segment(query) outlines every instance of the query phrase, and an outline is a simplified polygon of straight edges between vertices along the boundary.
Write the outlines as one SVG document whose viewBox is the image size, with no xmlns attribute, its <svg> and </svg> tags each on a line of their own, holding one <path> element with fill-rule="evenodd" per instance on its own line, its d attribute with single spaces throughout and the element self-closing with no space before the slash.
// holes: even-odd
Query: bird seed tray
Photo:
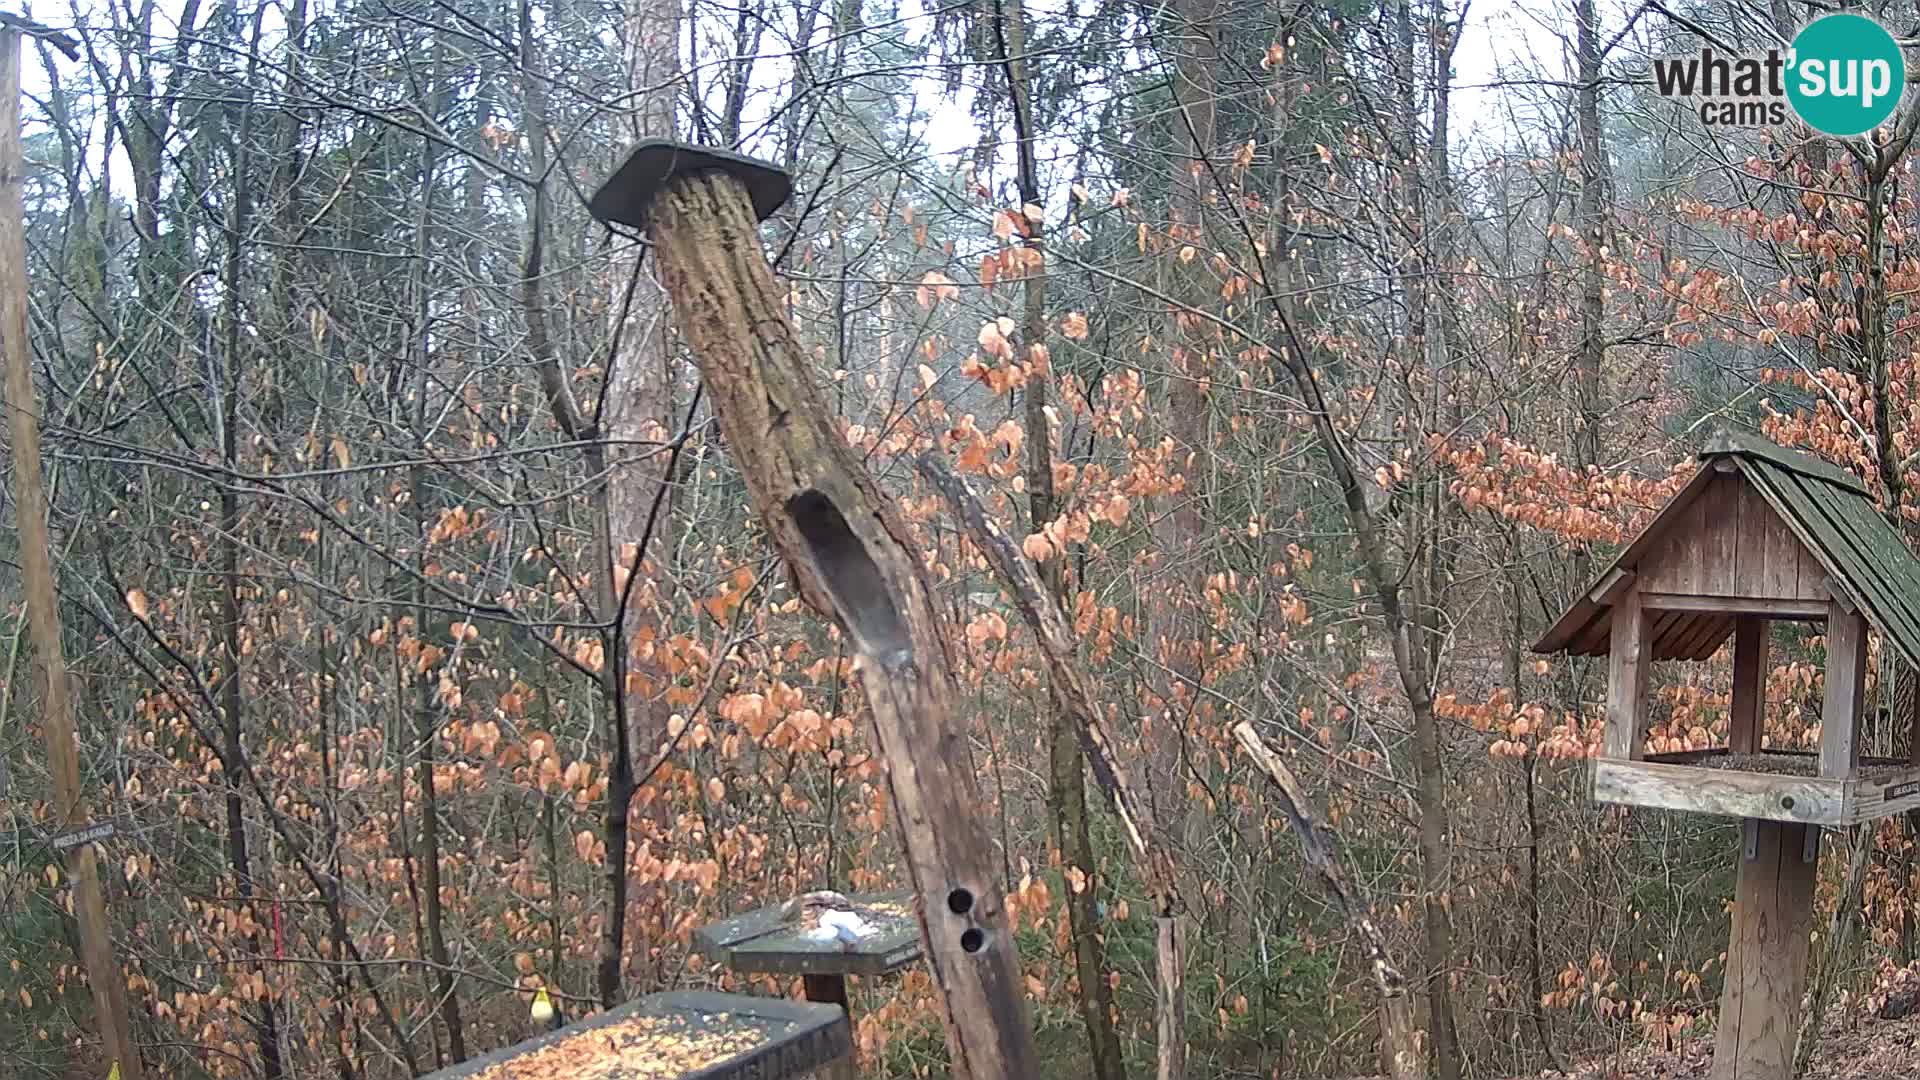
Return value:
<svg viewBox="0 0 1920 1080">
<path fill-rule="evenodd" d="M 851 1036 L 845 1013 L 836 1006 L 714 992 L 669 992 L 649 995 L 545 1035 L 504 1048 L 429 1075 L 425 1080 L 774 1080 L 801 1076 L 851 1054 Z"/>
</svg>

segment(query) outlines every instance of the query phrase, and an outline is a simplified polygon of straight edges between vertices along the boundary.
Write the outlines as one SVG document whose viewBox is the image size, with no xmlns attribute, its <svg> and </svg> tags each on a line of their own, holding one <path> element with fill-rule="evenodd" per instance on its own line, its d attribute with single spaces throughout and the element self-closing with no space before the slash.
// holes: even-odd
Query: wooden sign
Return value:
<svg viewBox="0 0 1920 1080">
<path fill-rule="evenodd" d="M 113 823 L 106 822 L 89 826 L 85 828 L 58 836 L 52 839 L 51 844 L 57 850 L 64 851 L 84 843 L 89 843 L 107 839 L 115 835 L 116 829 Z"/>
</svg>

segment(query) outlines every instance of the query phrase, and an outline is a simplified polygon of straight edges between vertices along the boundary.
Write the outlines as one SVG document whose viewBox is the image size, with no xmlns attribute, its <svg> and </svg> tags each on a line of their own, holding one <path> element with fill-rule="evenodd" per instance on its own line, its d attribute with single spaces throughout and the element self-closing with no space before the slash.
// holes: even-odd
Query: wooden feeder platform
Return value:
<svg viewBox="0 0 1920 1080">
<path fill-rule="evenodd" d="M 1743 836 L 1711 1080 L 1790 1080 L 1806 977 L 1820 836 L 1824 827 L 1847 827 L 1920 807 L 1920 762 L 1864 757 L 1861 746 L 1869 632 L 1880 633 L 1883 686 L 1889 660 L 1920 667 L 1920 564 L 1860 478 L 1830 463 L 1752 436 L 1724 433 L 1703 446 L 1696 474 L 1588 589 L 1576 596 L 1537 644 L 1535 652 L 1607 658 L 1608 698 L 1604 739 L 1593 765 L 1593 795 L 1597 801 L 1744 819 Z M 1647 754 L 1649 672 L 1654 660 L 1707 660 L 1731 638 L 1733 646 L 1728 746 L 1682 753 Z M 1822 623 L 1826 661 L 1818 753 L 1769 751 L 1764 739 L 1770 622 Z"/>
<path fill-rule="evenodd" d="M 1748 819 L 1758 819 L 1836 827 L 1857 824 L 1920 808 L 1920 768 L 1894 758 L 1863 756 L 1853 779 L 1819 776 L 1819 754 L 1789 750 L 1738 754 L 1724 747 L 1696 751 L 1649 755 L 1640 760 L 1598 759 L 1593 768 L 1593 797 L 1602 802 Z"/>
<path fill-rule="evenodd" d="M 735 972 L 813 975 L 884 975 L 917 961 L 923 955 L 919 927 L 911 908 L 912 894 L 906 891 L 847 895 L 874 930 L 849 946 L 835 941 L 811 941 L 802 936 L 800 929 L 781 920 L 781 904 L 770 905 L 702 927 L 692 934 L 699 950 Z"/>
<path fill-rule="evenodd" d="M 844 897 L 871 929 L 854 942 L 810 940 L 801 927 L 783 917 L 784 903 L 770 905 L 696 929 L 692 937 L 697 948 L 729 969 L 742 973 L 800 974 L 806 999 L 851 1014 L 846 979 L 849 975 L 876 976 L 892 972 L 918 960 L 922 954 L 920 927 L 913 911 L 913 893 L 900 891 L 848 895 Z M 821 1071 L 821 1080 L 851 1080 L 855 1075 L 850 1065 Z"/>
<path fill-rule="evenodd" d="M 777 1080 L 800 1077 L 848 1057 L 853 1049 L 845 1012 L 835 1007 L 786 1000 L 708 992 L 669 992 L 650 995 L 555 1031 L 429 1074 L 424 1080 Z"/>
</svg>

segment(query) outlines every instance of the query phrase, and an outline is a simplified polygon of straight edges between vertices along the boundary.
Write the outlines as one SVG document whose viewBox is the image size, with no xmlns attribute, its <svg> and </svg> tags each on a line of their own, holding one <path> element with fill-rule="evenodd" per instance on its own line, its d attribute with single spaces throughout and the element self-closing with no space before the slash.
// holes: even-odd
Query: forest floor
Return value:
<svg viewBox="0 0 1920 1080">
<path fill-rule="evenodd" d="M 1828 1024 L 1805 1080 L 1908 1080 L 1920 1074 L 1920 1016 L 1895 1021 L 1863 1020 Z M 1575 1080 L 1675 1080 L 1709 1076 L 1713 1045 L 1711 1036 L 1681 1042 L 1673 1052 L 1649 1048 L 1631 1049 L 1616 1057 L 1586 1062 L 1569 1074 L 1548 1071 L 1540 1077 L 1571 1077 Z"/>
</svg>

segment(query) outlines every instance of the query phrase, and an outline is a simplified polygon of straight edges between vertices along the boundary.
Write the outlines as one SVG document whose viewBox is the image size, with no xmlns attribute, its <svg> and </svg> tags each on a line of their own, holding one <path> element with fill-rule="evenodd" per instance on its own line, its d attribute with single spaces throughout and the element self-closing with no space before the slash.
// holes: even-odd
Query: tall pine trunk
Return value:
<svg viewBox="0 0 1920 1080">
<path fill-rule="evenodd" d="M 1049 801 L 1053 837 L 1065 866 L 1085 874 L 1080 886 L 1067 890 L 1067 911 L 1079 992 L 1077 999 L 1087 1035 L 1094 1080 L 1122 1080 L 1126 1069 L 1114 1022 L 1114 1008 L 1099 924 L 1100 874 L 1089 831 L 1083 756 L 1073 724 L 1058 691 L 1050 682 L 1048 731 Z M 1024 307 L 1020 340 L 1034 371 L 1025 387 L 1026 473 L 1030 531 L 1039 533 L 1056 515 L 1051 431 L 1047 415 L 1053 368 L 1036 360 L 1048 350 L 1045 272 L 1033 272 L 1023 279 Z M 999 48 L 1014 118 L 1018 164 L 1017 180 L 1022 206 L 1044 207 L 1035 157 L 1033 115 L 1025 58 L 1026 18 L 1022 0 L 1001 0 L 995 13 Z M 1045 588 L 1064 605 L 1067 594 L 1065 551 L 1038 566 Z M 1029 219 L 1028 246 L 1045 253 L 1045 222 Z"/>
<path fill-rule="evenodd" d="M 434 964 L 435 1010 L 447 1029 L 450 1062 L 463 1062 L 467 1056 L 458 985 L 445 935 L 445 907 L 442 900 L 439 808 L 435 782 L 435 764 L 442 708 L 433 671 L 415 671 L 412 676 L 419 680 L 415 705 L 415 774 L 420 798 L 418 863 L 420 870 L 421 913 L 428 959 Z M 420 210 L 415 239 L 415 376 L 411 425 L 415 438 L 423 442 L 416 450 L 423 455 L 434 385 L 431 375 L 435 348 L 428 333 L 433 317 L 431 292 L 425 285 L 424 271 L 433 258 L 432 215 L 437 142 L 423 138 L 420 162 Z M 424 467 L 415 464 L 410 470 L 410 504 L 414 513 L 415 576 L 412 611 L 415 635 L 426 641 L 431 611 L 427 604 L 429 522 Z M 429 102 L 436 116 L 445 96 L 441 84 L 445 45 L 437 35 L 429 75 Z"/>
<path fill-rule="evenodd" d="M 221 754 L 228 853 L 236 894 L 256 926 L 264 924 L 255 908 L 256 878 L 246 830 L 241 781 L 244 764 L 245 695 L 243 689 L 243 658 L 247 653 L 242 597 L 246 589 L 239 562 L 243 513 L 235 486 L 225 482 L 220 495 L 221 627 L 225 673 L 219 689 L 223 725 Z M 251 227 L 252 207 L 250 146 L 254 109 L 250 98 L 239 104 L 231 146 L 235 180 L 228 214 L 223 283 L 223 378 L 219 417 L 222 461 L 230 475 L 240 472 L 238 416 L 248 357 L 243 352 L 245 237 Z M 271 1080 L 282 1075 L 278 1012 L 270 992 L 260 996 L 255 1014 L 262 1074 Z M 261 938 L 257 929 L 248 935 L 246 948 L 253 957 L 255 972 L 264 974 Z M 250 87 L 258 56 L 257 33 L 250 53 L 247 83 Z"/>
</svg>

